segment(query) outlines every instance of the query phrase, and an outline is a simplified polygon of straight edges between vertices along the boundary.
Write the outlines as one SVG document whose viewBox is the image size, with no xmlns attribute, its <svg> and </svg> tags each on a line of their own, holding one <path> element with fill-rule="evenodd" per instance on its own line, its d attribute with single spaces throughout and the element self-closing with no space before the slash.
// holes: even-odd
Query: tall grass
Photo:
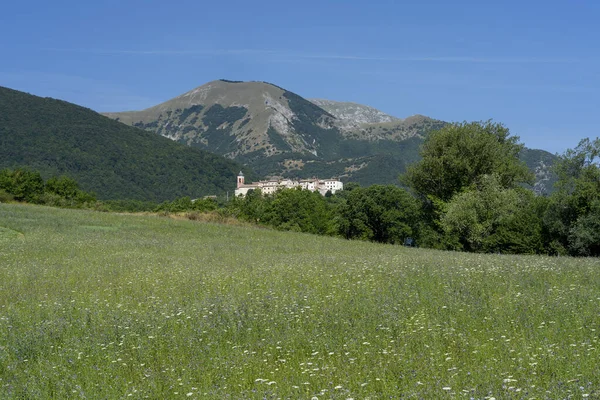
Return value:
<svg viewBox="0 0 600 400">
<path fill-rule="evenodd" d="M 0 398 L 85 398 L 90 399 L 143 398 L 341 398 L 465 398 L 528 399 L 599 398 L 600 260 L 522 256 L 495 256 L 421 250 L 292 233 L 147 216 L 120 215 L 30 206 L 0 204 Z"/>
</svg>

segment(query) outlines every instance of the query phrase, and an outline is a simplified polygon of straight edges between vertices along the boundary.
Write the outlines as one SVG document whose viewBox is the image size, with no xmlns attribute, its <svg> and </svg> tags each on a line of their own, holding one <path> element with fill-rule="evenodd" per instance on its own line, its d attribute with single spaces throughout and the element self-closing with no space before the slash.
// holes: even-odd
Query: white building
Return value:
<svg viewBox="0 0 600 400">
<path fill-rule="evenodd" d="M 277 190 L 287 188 L 289 189 L 299 187 L 306 190 L 314 191 L 318 191 L 321 195 L 325 195 L 329 190 L 333 195 L 336 191 L 343 190 L 343 183 L 336 179 L 329 179 L 321 180 L 317 178 L 300 180 L 282 179 L 276 179 L 254 182 L 250 184 L 245 184 L 243 172 L 242 174 L 241 170 L 237 177 L 237 187 L 235 191 L 235 196 L 245 196 L 249 190 L 255 190 L 260 189 L 263 194 L 274 194 Z"/>
</svg>

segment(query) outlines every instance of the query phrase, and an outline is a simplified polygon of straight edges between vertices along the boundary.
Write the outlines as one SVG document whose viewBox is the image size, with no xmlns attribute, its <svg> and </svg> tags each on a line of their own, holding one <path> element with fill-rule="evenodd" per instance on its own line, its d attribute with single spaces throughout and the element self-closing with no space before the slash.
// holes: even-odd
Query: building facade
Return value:
<svg viewBox="0 0 600 400">
<path fill-rule="evenodd" d="M 272 194 L 281 189 L 290 189 L 299 187 L 305 190 L 318 191 L 321 195 L 325 195 L 330 190 L 332 194 L 343 189 L 343 183 L 335 178 L 322 180 L 317 178 L 297 180 L 287 179 L 273 179 L 255 182 L 248 184 L 245 183 L 243 174 L 241 170 L 237 177 L 237 187 L 235 191 L 235 196 L 244 196 L 251 190 L 255 190 L 260 189 L 263 194 Z"/>
</svg>

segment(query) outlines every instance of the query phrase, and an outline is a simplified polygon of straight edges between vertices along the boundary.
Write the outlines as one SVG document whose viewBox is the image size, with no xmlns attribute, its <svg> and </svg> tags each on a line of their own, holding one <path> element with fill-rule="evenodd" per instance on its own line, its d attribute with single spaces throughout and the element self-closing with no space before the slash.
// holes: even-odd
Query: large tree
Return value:
<svg viewBox="0 0 600 400">
<path fill-rule="evenodd" d="M 583 139 L 576 148 L 567 150 L 560 158 L 555 167 L 559 180 L 556 185 L 557 189 L 550 199 L 550 204 L 545 216 L 545 224 L 551 240 L 551 251 L 556 253 L 567 252 L 574 255 L 600 255 L 600 202 L 600 137 L 593 140 Z"/>
<path fill-rule="evenodd" d="M 469 122 L 450 124 L 429 134 L 421 150 L 422 159 L 408 168 L 404 181 L 420 195 L 433 201 L 448 202 L 454 195 L 475 184 L 479 178 L 485 175 L 495 175 L 503 188 L 511 188 L 522 182 L 529 182 L 534 178 L 526 166 L 518 157 L 524 146 L 518 143 L 519 137 L 511 136 L 508 128 L 501 124 L 488 121 L 486 122 Z"/>
<path fill-rule="evenodd" d="M 466 191 L 455 195 L 447 205 L 441 220 L 441 224 L 446 234 L 455 238 L 459 245 L 455 248 L 469 251 L 480 252 L 526 253 L 539 253 L 543 251 L 541 213 L 538 209 L 543 207 L 544 198 L 537 198 L 532 191 L 524 188 L 505 189 L 500 185 L 496 176 L 492 175 L 485 175 L 472 190 Z"/>
<path fill-rule="evenodd" d="M 353 188 L 343 191 L 339 194 L 345 201 L 337 210 L 338 233 L 348 239 L 358 239 L 369 240 L 384 243 L 402 243 L 406 237 L 415 235 L 419 216 L 419 206 L 417 200 L 405 190 L 392 185 L 374 185 L 367 188 Z"/>
</svg>

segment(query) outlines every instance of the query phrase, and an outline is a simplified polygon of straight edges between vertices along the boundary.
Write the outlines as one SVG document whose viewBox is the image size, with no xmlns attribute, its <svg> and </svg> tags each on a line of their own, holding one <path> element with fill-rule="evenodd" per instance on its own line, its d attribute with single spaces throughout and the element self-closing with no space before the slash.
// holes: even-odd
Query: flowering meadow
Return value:
<svg viewBox="0 0 600 400">
<path fill-rule="evenodd" d="M 453 399 L 600 399 L 600 259 L 585 259 L 472 254 L 416 249 L 242 226 L 219 225 L 151 216 L 124 215 L 32 206 L 0 204 L 0 399 L 158 399 L 169 398 L 248 399 Z"/>
</svg>

